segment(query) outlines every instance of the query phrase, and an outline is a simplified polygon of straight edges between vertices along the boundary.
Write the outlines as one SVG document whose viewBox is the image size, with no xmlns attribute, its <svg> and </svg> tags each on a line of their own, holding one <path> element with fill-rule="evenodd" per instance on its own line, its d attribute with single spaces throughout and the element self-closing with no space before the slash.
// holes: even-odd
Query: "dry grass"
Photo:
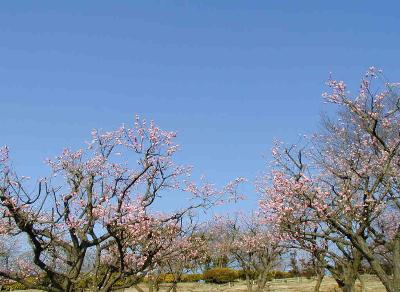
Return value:
<svg viewBox="0 0 400 292">
<path fill-rule="evenodd" d="M 270 292 L 307 292 L 312 291 L 315 284 L 315 280 L 310 280 L 303 278 L 294 278 L 290 279 L 275 280 L 269 283 Z M 240 291 L 245 292 L 247 291 L 245 282 L 237 282 L 233 285 L 217 285 L 201 283 L 182 283 L 178 284 L 178 292 L 205 292 L 220 291 L 229 292 L 227 291 L 238 292 Z M 370 276 L 364 276 L 365 286 L 366 286 L 363 292 L 382 292 L 386 291 L 384 287 L 377 278 Z M 334 280 L 327 276 L 322 283 L 320 291 L 323 292 L 333 292 L 340 291 Z M 356 292 L 361 291 L 361 284 L 357 281 L 356 285 L 357 289 Z M 167 291 L 167 286 L 162 285 L 160 291 Z M 125 292 L 135 292 L 135 289 L 125 289 Z M 142 289 L 146 287 L 141 284 Z"/>
<path fill-rule="evenodd" d="M 235 282 L 234 285 L 220 285 L 200 283 L 178 283 L 178 292 L 211 292 L 215 291 L 224 292 L 232 291 L 233 292 L 247 292 L 245 282 Z M 269 283 L 270 292 L 306 292 L 313 291 L 315 281 L 302 278 L 293 278 L 291 279 L 286 279 L 276 280 Z M 382 292 L 386 291 L 384 287 L 376 277 L 367 275 L 365 277 L 364 275 L 365 287 L 364 291 L 361 290 L 361 284 L 357 281 L 356 285 L 357 289 L 357 292 Z M 322 283 L 320 291 L 323 292 L 333 292 L 340 291 L 332 278 L 326 277 Z M 167 285 L 161 285 L 160 292 L 167 291 L 169 286 Z M 124 292 L 136 292 L 137 290 L 133 288 L 128 289 L 124 289 Z M 145 284 L 141 284 L 140 287 L 147 291 Z M 32 292 L 37 290 L 24 290 Z"/>
</svg>

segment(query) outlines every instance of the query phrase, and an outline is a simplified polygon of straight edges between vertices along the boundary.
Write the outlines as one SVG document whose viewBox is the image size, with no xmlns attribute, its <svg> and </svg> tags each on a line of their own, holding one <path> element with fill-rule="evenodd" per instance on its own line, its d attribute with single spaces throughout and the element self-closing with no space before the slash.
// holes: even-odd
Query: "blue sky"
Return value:
<svg viewBox="0 0 400 292">
<path fill-rule="evenodd" d="M 355 89 L 362 73 L 371 65 L 384 69 L 390 80 L 397 81 L 400 71 L 400 29 L 399 4 L 395 1 L 235 1 L 4 1 L 0 6 L 0 144 L 9 144 L 17 168 L 27 175 L 33 176 L 47 173 L 42 164 L 43 159 L 58 154 L 64 146 L 81 147 L 93 128 L 113 129 L 124 123 L 131 123 L 135 114 L 154 120 L 163 128 L 178 131 L 182 149 L 180 160 L 196 166 L 196 174 L 206 174 L 209 179 L 220 184 L 238 175 L 253 178 L 265 165 L 264 155 L 268 159 L 272 140 L 276 138 L 295 143 L 299 134 L 314 132 L 318 127 L 320 113 L 325 107 L 321 98 L 330 71 L 335 77 L 349 81 Z"/>
</svg>

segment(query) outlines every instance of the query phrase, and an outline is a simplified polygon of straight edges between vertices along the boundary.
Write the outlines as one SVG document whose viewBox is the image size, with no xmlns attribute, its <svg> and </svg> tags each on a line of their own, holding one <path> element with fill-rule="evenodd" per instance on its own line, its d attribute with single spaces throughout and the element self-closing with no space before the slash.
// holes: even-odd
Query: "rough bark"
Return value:
<svg viewBox="0 0 400 292">
<path fill-rule="evenodd" d="M 342 285 L 339 285 L 343 292 L 354 292 L 355 290 L 355 284 L 357 277 L 358 276 L 354 274 L 354 271 L 346 271 L 344 275 L 344 280 L 342 283 Z"/>
<path fill-rule="evenodd" d="M 246 280 L 247 292 L 253 292 L 252 285 L 253 284 L 252 280 L 249 275 L 249 274 L 246 273 Z"/>
<path fill-rule="evenodd" d="M 353 257 L 351 258 L 347 257 L 342 259 L 343 260 L 338 259 L 336 266 L 331 269 L 333 276 L 339 287 L 343 292 L 355 292 L 355 283 L 359 276 L 359 270 L 361 263 L 362 259 L 362 255 L 357 249 L 353 249 L 352 253 Z"/>
<path fill-rule="evenodd" d="M 172 292 L 177 292 L 177 282 L 174 282 L 172 286 Z"/>
<path fill-rule="evenodd" d="M 167 292 L 172 292 L 170 291 L 175 292 L 177 291 L 177 284 L 179 283 L 175 282 L 173 283 L 172 284 L 166 291 Z"/>
<path fill-rule="evenodd" d="M 266 287 L 267 281 L 267 273 L 266 271 L 262 271 L 259 276 L 257 282 L 257 292 L 268 291 L 269 291 L 269 287 Z"/>
<path fill-rule="evenodd" d="M 154 290 L 154 280 L 149 277 L 148 284 L 148 292 L 153 292 Z"/>
<path fill-rule="evenodd" d="M 358 275 L 358 280 L 360 281 L 361 287 L 361 292 L 364 292 L 365 290 L 365 286 L 366 288 L 365 283 L 365 281 L 362 276 L 363 275 Z"/>
<path fill-rule="evenodd" d="M 356 247 L 363 255 L 368 261 L 371 267 L 377 276 L 385 287 L 388 292 L 400 292 L 400 289 L 397 282 L 397 288 L 394 282 L 385 271 L 376 256 L 371 249 L 363 240 L 357 237 L 353 237 L 352 240 Z M 400 260 L 400 254 L 396 254 L 396 252 L 393 252 L 394 265 L 394 269 L 398 269 L 400 267 L 396 267 L 397 263 L 399 265 L 395 258 L 398 255 Z M 397 275 L 395 278 L 398 277 L 398 272 Z M 396 247 L 393 249 L 396 250 Z"/>
<path fill-rule="evenodd" d="M 146 292 L 136 284 L 134 284 L 133 287 L 139 292 Z"/>
</svg>

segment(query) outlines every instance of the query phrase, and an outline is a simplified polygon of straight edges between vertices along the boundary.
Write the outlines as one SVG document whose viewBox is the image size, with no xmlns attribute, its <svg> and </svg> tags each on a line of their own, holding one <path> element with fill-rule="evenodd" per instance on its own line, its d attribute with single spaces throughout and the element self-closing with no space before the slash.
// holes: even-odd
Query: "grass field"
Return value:
<svg viewBox="0 0 400 292">
<path fill-rule="evenodd" d="M 282 279 L 269 282 L 269 292 L 306 292 L 313 291 L 315 281 L 311 279 L 299 278 L 293 278 L 289 279 Z M 229 292 L 227 291 L 238 292 L 240 291 L 245 292 L 247 291 L 245 282 L 236 282 L 232 285 L 226 284 L 222 285 L 199 283 L 178 283 L 178 292 L 203 292 L 222 291 Z M 357 281 L 356 285 L 357 289 L 356 291 L 365 292 L 382 292 L 386 291 L 384 287 L 376 277 L 371 276 L 364 276 L 365 288 L 361 290 L 361 284 Z M 322 283 L 320 291 L 323 292 L 332 292 L 341 291 L 337 286 L 334 280 L 327 276 Z M 161 285 L 160 292 L 167 291 L 169 287 L 168 285 Z M 137 290 L 133 288 L 124 289 L 124 292 L 136 292 Z M 147 291 L 146 285 L 141 283 L 140 287 Z M 24 290 L 32 292 L 39 290 Z"/>
</svg>

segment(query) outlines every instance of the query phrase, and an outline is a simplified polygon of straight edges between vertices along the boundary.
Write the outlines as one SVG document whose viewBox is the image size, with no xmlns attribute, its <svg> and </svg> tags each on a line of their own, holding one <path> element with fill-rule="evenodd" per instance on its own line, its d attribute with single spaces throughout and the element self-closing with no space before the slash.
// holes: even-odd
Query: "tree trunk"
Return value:
<svg viewBox="0 0 400 292">
<path fill-rule="evenodd" d="M 355 290 L 355 283 L 358 275 L 354 274 L 354 271 L 346 271 L 344 277 L 344 285 L 342 288 L 343 292 L 354 292 Z"/>
<path fill-rule="evenodd" d="M 262 271 L 259 275 L 257 283 L 257 292 L 261 292 L 267 290 L 265 291 L 269 291 L 269 286 L 266 290 L 265 288 L 267 283 L 267 273 L 266 271 Z"/>
<path fill-rule="evenodd" d="M 379 262 L 374 258 L 370 260 L 369 261 L 369 262 L 372 268 L 385 287 L 388 292 L 399 292 L 400 290 L 394 286 L 390 278 L 386 273 Z"/>
<path fill-rule="evenodd" d="M 154 291 L 153 287 L 154 289 L 154 282 L 152 278 L 149 278 L 148 281 L 148 292 L 152 292 Z"/>
<path fill-rule="evenodd" d="M 252 292 L 252 280 L 249 275 L 249 274 L 246 273 L 246 278 L 247 292 Z"/>
<path fill-rule="evenodd" d="M 348 263 L 347 265 L 343 265 L 337 273 L 334 277 L 340 289 L 344 292 L 354 292 L 355 290 L 355 283 L 358 275 L 357 271 L 353 269 L 353 267 L 352 263 Z"/>
<path fill-rule="evenodd" d="M 392 255 L 393 261 L 393 285 L 395 289 L 398 289 L 395 291 L 400 291 L 400 233 L 398 232 L 394 240 L 393 253 L 393 257 Z"/>
<path fill-rule="evenodd" d="M 361 237 L 356 236 L 353 238 L 351 238 L 352 242 L 356 245 L 356 247 L 363 255 L 368 261 L 371 267 L 377 276 L 385 287 L 388 292 L 400 292 L 400 288 L 395 286 L 392 280 L 383 268 L 381 264 L 374 253 Z M 394 265 L 396 264 L 395 257 L 394 259 Z M 395 252 L 392 256 L 396 257 Z M 397 238 L 400 236 L 399 234 L 395 237 Z"/>
<path fill-rule="evenodd" d="M 358 278 L 360 282 L 361 286 L 361 292 L 365 292 L 365 286 L 366 288 L 365 284 L 365 281 L 362 276 L 363 275 L 358 275 Z"/>
<path fill-rule="evenodd" d="M 314 287 L 314 292 L 319 292 L 320 287 L 323 279 L 324 278 L 324 274 L 317 274 L 317 278 L 316 281 L 317 281 Z"/>
<path fill-rule="evenodd" d="M 140 288 L 137 284 L 134 284 L 133 287 L 139 292 L 146 292 L 144 290 Z"/>
</svg>

